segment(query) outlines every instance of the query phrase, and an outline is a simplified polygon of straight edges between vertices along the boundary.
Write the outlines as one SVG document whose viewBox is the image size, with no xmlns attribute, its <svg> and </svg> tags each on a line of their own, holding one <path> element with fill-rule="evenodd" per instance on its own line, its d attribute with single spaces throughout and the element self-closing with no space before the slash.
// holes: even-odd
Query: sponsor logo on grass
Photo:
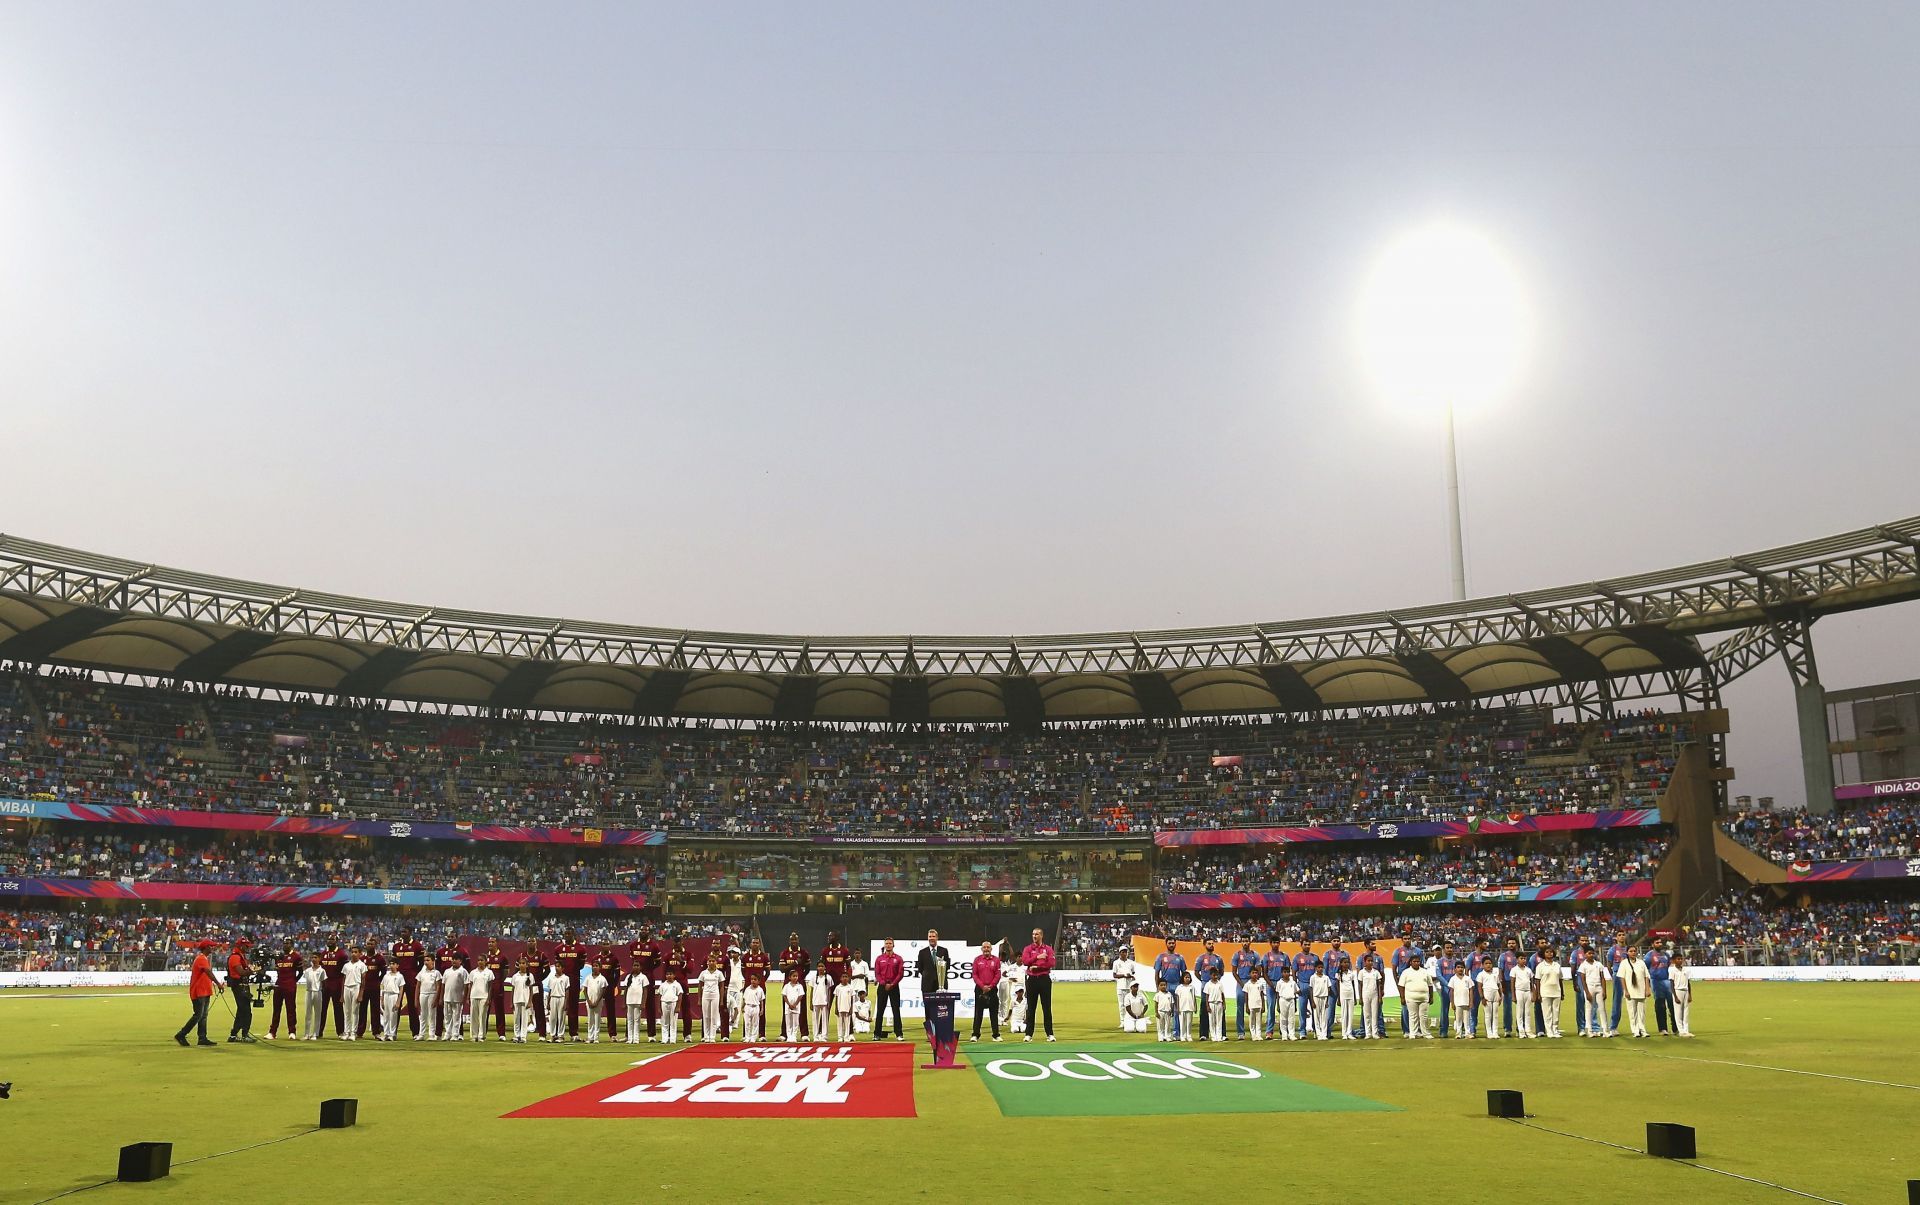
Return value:
<svg viewBox="0 0 1920 1205">
<path fill-rule="evenodd" d="M 1238 1059 L 1189 1052 L 1177 1047 L 1105 1047 L 1003 1056 L 971 1051 L 973 1064 L 1005 1116 L 1093 1116 L 1326 1111 L 1389 1111 L 1394 1107 L 1282 1076 Z"/>
<path fill-rule="evenodd" d="M 913 1045 L 905 1043 L 863 1043 L 856 1045 L 703 1045 L 672 1051 L 616 1075 L 504 1115 L 511 1118 L 596 1117 L 915 1117 L 912 1083 Z"/>
</svg>

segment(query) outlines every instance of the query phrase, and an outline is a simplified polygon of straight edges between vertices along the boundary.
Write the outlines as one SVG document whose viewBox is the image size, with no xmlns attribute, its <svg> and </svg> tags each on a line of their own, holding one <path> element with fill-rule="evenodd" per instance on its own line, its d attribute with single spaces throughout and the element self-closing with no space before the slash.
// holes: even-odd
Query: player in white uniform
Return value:
<svg viewBox="0 0 1920 1205">
<path fill-rule="evenodd" d="M 442 973 L 440 994 L 443 1008 L 444 1020 L 440 1037 L 446 1041 L 456 1041 L 461 1037 L 462 1016 L 466 998 L 465 990 L 469 975 L 468 969 L 458 962 L 454 962 Z"/>
<path fill-rule="evenodd" d="M 1002 960 L 1002 976 L 999 986 L 999 1016 L 1006 1018 L 1011 1032 L 1023 1032 L 1023 1029 L 1012 1029 L 1017 1021 L 1024 1028 L 1025 1007 L 1023 1002 L 1016 1010 L 1015 1003 L 1017 995 L 1024 1002 L 1020 993 L 1025 984 L 1026 973 L 1024 966 L 1015 959 L 1006 958 L 1003 942 L 998 955 Z"/>
<path fill-rule="evenodd" d="M 1409 1026 L 1407 1037 L 1411 1039 L 1431 1039 L 1433 1036 L 1429 1029 L 1429 1004 L 1436 982 L 1433 972 L 1426 968 L 1420 955 L 1415 954 L 1407 967 L 1400 972 L 1399 979 L 1400 992 L 1407 1011 Z"/>
<path fill-rule="evenodd" d="M 1605 997 L 1607 985 L 1612 979 L 1611 973 L 1595 956 L 1594 952 L 1590 947 L 1585 950 L 1583 959 L 1576 971 L 1576 980 L 1586 1005 L 1588 1028 L 1582 1035 L 1611 1037 L 1615 1034 L 1609 1023 Z"/>
<path fill-rule="evenodd" d="M 342 983 L 342 1004 L 343 1031 L 340 1038 L 345 1041 L 356 1041 L 359 1037 L 358 1025 L 360 1001 L 365 990 L 368 968 L 358 947 L 350 949 L 349 958 L 341 967 Z"/>
<path fill-rule="evenodd" d="M 828 1032 L 829 1016 L 831 1012 L 834 986 L 832 977 L 823 971 L 816 969 L 809 972 L 806 977 L 807 999 L 811 1023 L 810 1032 L 823 1040 Z"/>
<path fill-rule="evenodd" d="M 318 1040 L 321 1028 L 326 975 L 317 958 L 310 958 L 306 970 L 300 975 L 300 982 L 305 990 L 306 1015 L 309 1025 L 304 1040 L 311 1041 Z"/>
<path fill-rule="evenodd" d="M 853 1017 L 854 991 L 850 980 L 835 985 L 832 992 L 833 1002 L 833 1010 L 836 1020 L 836 1041 L 851 1041 L 853 1037 Z"/>
<path fill-rule="evenodd" d="M 583 980 L 581 994 L 587 1004 L 587 1043 L 596 1044 L 600 1043 L 602 1018 L 607 1014 L 609 984 L 605 976 L 596 968 L 586 964 L 582 971 Z"/>
<path fill-rule="evenodd" d="M 1546 1038 L 1557 1039 L 1562 1038 L 1561 1023 L 1561 1011 L 1564 992 L 1564 977 L 1562 968 L 1554 956 L 1554 952 L 1550 947 L 1533 969 L 1535 985 L 1540 998 L 1542 1019 Z"/>
<path fill-rule="evenodd" d="M 1669 971 L 1669 984 L 1672 992 L 1674 1025 L 1679 1036 L 1691 1038 L 1690 1020 L 1691 998 L 1691 976 L 1684 957 L 1676 954 L 1672 959 Z"/>
<path fill-rule="evenodd" d="M 801 1024 L 806 1005 L 807 987 L 800 979 L 788 979 L 783 982 L 781 993 L 783 1015 L 782 1040 L 789 1042 L 798 1042 L 801 1037 Z"/>
<path fill-rule="evenodd" d="M 641 1044 L 641 1034 L 646 1022 L 646 1001 L 649 979 L 636 965 L 624 976 L 622 987 L 627 1016 L 626 1044 Z"/>
<path fill-rule="evenodd" d="M 727 1018 L 736 1023 L 741 1016 L 744 999 L 745 982 L 739 948 L 735 946 L 729 950 L 726 977 Z M 855 966 L 856 975 L 863 964 L 856 957 Z M 722 1039 L 730 1037 L 730 1033 L 723 1032 Z M 743 1038 L 749 1035 L 742 1030 Z"/>
<path fill-rule="evenodd" d="M 1534 975 L 1523 959 L 1516 963 L 1511 975 L 1511 982 L 1517 1038 L 1533 1038 L 1537 1036 L 1533 1026 Z"/>
<path fill-rule="evenodd" d="M 1464 962 L 1456 963 L 1455 973 L 1447 980 L 1446 986 L 1452 1013 L 1452 1037 L 1456 1039 L 1472 1039 L 1474 1035 L 1472 1023 L 1473 981 L 1466 973 Z"/>
<path fill-rule="evenodd" d="M 421 968 L 416 977 L 418 1010 L 421 1022 L 421 1030 L 414 1035 L 414 1041 L 435 1040 L 439 1032 L 441 972 L 428 960 L 423 962 Z"/>
<path fill-rule="evenodd" d="M 717 957 L 710 957 L 706 967 L 699 975 L 701 1004 L 701 1041 L 710 1043 L 723 1040 L 727 1036 L 721 1026 L 726 988 L 726 974 L 721 968 Z"/>
<path fill-rule="evenodd" d="M 1487 1039 L 1496 1040 L 1501 1037 L 1501 1011 L 1500 1006 L 1503 996 L 1502 973 L 1496 964 L 1488 963 L 1476 978 L 1483 1010 L 1486 1016 L 1485 1031 Z"/>
<path fill-rule="evenodd" d="M 1116 956 L 1111 965 L 1111 976 L 1115 986 L 1122 1031 L 1129 1031 L 1128 1023 L 1129 1019 L 1127 1003 L 1129 985 L 1135 983 L 1137 966 L 1129 951 L 1123 948 Z"/>
<path fill-rule="evenodd" d="M 751 1040 L 760 1030 L 761 1019 L 765 1008 L 767 995 L 764 987 L 759 982 L 745 985 L 742 992 L 742 1039 Z"/>
<path fill-rule="evenodd" d="M 566 1030 L 568 1005 L 567 998 L 571 986 L 571 979 L 562 970 L 559 964 L 554 962 L 541 985 L 545 1001 L 545 1015 L 547 1030 L 544 1040 L 549 1043 L 557 1043 L 563 1040 Z"/>
<path fill-rule="evenodd" d="M 1141 993 L 1137 982 L 1130 982 L 1128 994 L 1122 999 L 1124 1030 L 1130 1033 L 1146 1033 L 1148 1014 L 1150 1010 L 1149 998 Z"/>
<path fill-rule="evenodd" d="M 1263 974 L 1252 974 L 1244 988 L 1251 1040 L 1257 1042 L 1264 1041 L 1265 1026 L 1264 1021 L 1269 991 L 1268 981 Z"/>
<path fill-rule="evenodd" d="M 394 1041 L 401 1007 L 405 997 L 405 978 L 395 963 L 390 965 L 378 984 L 381 1025 L 381 1030 L 375 1040 L 386 1042 Z"/>
<path fill-rule="evenodd" d="M 1290 973 L 1272 982 L 1276 994 L 1271 1004 L 1280 1023 L 1280 1036 L 1282 1041 L 1294 1041 L 1299 1039 L 1299 1018 L 1298 1009 L 1299 987 L 1296 977 Z"/>
<path fill-rule="evenodd" d="M 1315 1040 L 1327 1040 L 1329 1035 L 1332 991 L 1332 980 L 1325 974 L 1323 961 L 1318 963 L 1309 981 L 1309 1021 L 1311 1034 Z"/>
<path fill-rule="evenodd" d="M 523 1045 L 532 1027 L 534 998 L 538 985 L 532 973 L 524 963 L 506 982 L 513 1011 L 513 1040 Z"/>
<path fill-rule="evenodd" d="M 1341 1039 L 1346 1040 L 1358 1040 L 1353 1025 L 1354 1013 L 1358 1000 L 1358 972 L 1349 964 L 1343 966 L 1336 974 L 1337 1009 Z"/>
<path fill-rule="evenodd" d="M 488 1008 L 492 993 L 495 974 L 483 961 L 468 973 L 467 982 L 468 1009 L 471 1019 L 471 1039 L 476 1042 L 483 1042 L 487 1028 Z"/>
<path fill-rule="evenodd" d="M 1368 964 L 1355 972 L 1358 981 L 1364 1036 L 1369 1039 L 1379 1038 L 1381 1034 L 1380 1026 L 1381 1000 L 1384 975 L 1380 969 Z"/>
<path fill-rule="evenodd" d="M 1631 1036 L 1644 1039 L 1649 1036 L 1646 1025 L 1646 1011 L 1652 992 L 1650 973 L 1644 961 L 1640 958 L 1637 947 L 1629 946 L 1615 973 L 1624 998 Z"/>
</svg>

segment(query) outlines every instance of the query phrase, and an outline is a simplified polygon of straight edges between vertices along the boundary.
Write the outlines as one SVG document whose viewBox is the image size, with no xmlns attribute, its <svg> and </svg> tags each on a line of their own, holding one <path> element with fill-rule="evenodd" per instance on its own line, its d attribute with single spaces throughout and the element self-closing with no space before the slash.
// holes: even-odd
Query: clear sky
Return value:
<svg viewBox="0 0 1920 1205">
<path fill-rule="evenodd" d="M 1358 366 L 1351 317 L 1367 263 L 1398 232 L 1441 216 L 1473 224 L 1505 245 L 1525 283 L 1540 333 L 1517 391 L 1461 419 L 1471 592 L 1502 593 L 1716 557 L 1920 513 L 1920 7 L 1911 4 L 1303 5 L 228 5 L 0 0 L 0 530 L 194 569 L 440 605 L 763 632 L 1037 632 L 1272 620 L 1440 601 L 1448 591 L 1439 425 L 1383 406 Z M 1772 665 L 1734 688 L 1737 791 L 1798 798 L 1785 672 Z M 1920 676 L 1919 607 L 1825 620 L 1816 633 L 1829 686 Z"/>
</svg>

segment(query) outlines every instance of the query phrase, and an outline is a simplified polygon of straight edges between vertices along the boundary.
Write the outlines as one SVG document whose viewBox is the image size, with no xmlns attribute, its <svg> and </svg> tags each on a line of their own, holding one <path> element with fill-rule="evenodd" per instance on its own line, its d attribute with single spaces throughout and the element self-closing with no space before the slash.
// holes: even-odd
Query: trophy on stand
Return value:
<svg viewBox="0 0 1920 1205">
<path fill-rule="evenodd" d="M 954 1061 L 958 1043 L 956 1016 L 959 993 L 947 991 L 936 991 L 924 995 L 925 1025 L 927 1034 L 933 1053 L 934 1062 L 922 1067 L 926 1069 L 953 1069 L 963 1066 Z"/>
</svg>

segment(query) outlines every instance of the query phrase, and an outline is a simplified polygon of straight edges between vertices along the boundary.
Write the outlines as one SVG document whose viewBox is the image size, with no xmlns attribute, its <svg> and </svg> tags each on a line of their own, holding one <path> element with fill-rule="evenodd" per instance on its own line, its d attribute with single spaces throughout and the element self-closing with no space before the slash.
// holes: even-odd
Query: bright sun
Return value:
<svg viewBox="0 0 1920 1205">
<path fill-rule="evenodd" d="M 1504 253 L 1481 233 L 1457 225 L 1440 222 L 1405 234 L 1388 245 L 1372 266 L 1362 292 L 1358 318 L 1359 347 L 1368 374 L 1392 402 L 1417 406 L 1472 405 L 1495 399 L 1514 385 L 1530 336 L 1530 321 L 1518 278 Z"/>
</svg>

